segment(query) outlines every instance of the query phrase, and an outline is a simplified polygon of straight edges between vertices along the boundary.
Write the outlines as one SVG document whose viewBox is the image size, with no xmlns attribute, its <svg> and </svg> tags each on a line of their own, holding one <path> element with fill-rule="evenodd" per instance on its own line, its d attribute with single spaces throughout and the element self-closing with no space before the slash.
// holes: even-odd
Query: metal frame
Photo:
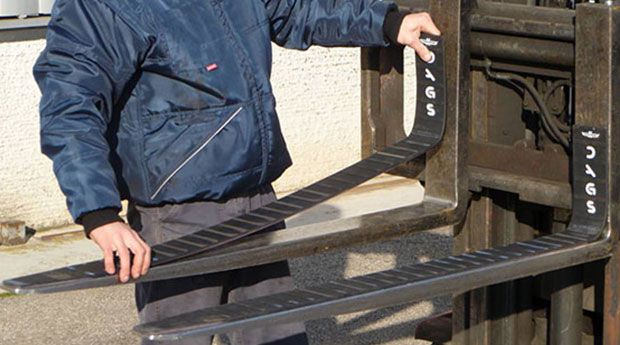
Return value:
<svg viewBox="0 0 620 345">
<path fill-rule="evenodd" d="M 620 172 L 617 165 L 620 158 L 620 100 L 617 96 L 620 91 L 620 53 L 616 44 L 620 38 L 620 2 L 615 1 L 605 4 L 583 4 L 577 8 L 576 49 L 576 122 L 608 126 L 610 164 L 608 173 L 610 182 L 609 195 L 610 199 L 609 216 L 609 235 L 613 245 L 612 258 L 604 265 L 605 273 L 604 282 L 598 282 L 599 288 L 604 291 L 604 304 L 601 311 L 603 315 L 603 345 L 611 345 L 620 343 L 620 307 L 618 303 L 620 291 L 620 267 L 618 263 L 620 256 L 617 248 L 620 222 Z"/>
<path fill-rule="evenodd" d="M 506 95 L 501 86 L 492 86 L 484 75 L 485 59 L 493 59 L 493 67 L 500 70 L 515 72 L 530 78 L 558 78 L 576 81 L 575 123 L 615 128 L 617 124 L 610 115 L 617 110 L 612 95 L 617 94 L 618 59 L 612 47 L 618 36 L 616 26 L 617 1 L 603 4 L 580 4 L 578 11 L 555 8 L 528 7 L 523 5 L 479 1 L 471 8 L 472 104 L 468 166 L 469 190 L 479 195 L 471 203 L 465 228 L 457 231 L 455 253 L 491 247 L 533 237 L 535 233 L 562 231 L 566 228 L 564 213 L 572 207 L 568 169 L 569 155 L 557 149 L 538 151 L 523 146 L 512 147 L 510 139 L 502 142 L 501 129 L 522 130 L 513 123 L 521 119 L 488 103 L 489 99 L 496 98 L 506 103 Z M 533 311 L 532 297 L 538 294 L 530 278 L 470 292 L 455 300 L 453 344 L 530 344 L 533 333 L 531 326 Z M 368 49 L 363 61 L 374 58 L 378 71 L 373 70 L 365 63 L 363 94 L 368 97 L 363 108 L 364 117 L 375 120 L 363 122 L 363 147 L 366 152 L 392 141 L 402 125 L 401 104 L 387 102 L 388 94 L 400 91 L 392 85 L 400 76 L 383 73 L 386 62 L 396 57 Z M 556 281 L 546 287 L 551 290 L 550 305 L 551 340 L 553 344 L 576 344 L 581 338 L 581 300 L 584 277 L 580 266 L 553 273 L 535 280 Z M 604 337 L 607 345 L 619 343 L 620 316 L 617 305 L 605 306 L 605 325 Z M 620 281 L 617 259 L 613 255 L 606 267 L 605 303 L 617 300 Z M 406 176 L 419 176 L 421 164 L 410 164 L 394 172 Z M 610 170 L 610 204 L 612 209 L 617 207 L 615 179 Z M 614 151 L 616 138 L 610 129 L 610 162 L 619 162 Z M 520 109 L 523 105 L 514 101 L 508 101 L 504 109 Z M 616 229 L 618 219 L 610 219 L 610 229 Z M 616 243 L 615 231 L 610 231 L 610 243 Z M 602 294 L 603 286 L 596 286 L 597 294 Z M 618 209 L 610 210 L 609 215 L 618 215 Z M 434 18 L 441 22 L 443 13 Z M 450 20 L 457 17 L 451 14 L 446 16 Z M 597 306 L 595 310 L 603 312 L 603 307 Z M 510 157 L 511 165 L 502 157 Z M 372 135 L 378 128 L 381 135 Z"/>
</svg>

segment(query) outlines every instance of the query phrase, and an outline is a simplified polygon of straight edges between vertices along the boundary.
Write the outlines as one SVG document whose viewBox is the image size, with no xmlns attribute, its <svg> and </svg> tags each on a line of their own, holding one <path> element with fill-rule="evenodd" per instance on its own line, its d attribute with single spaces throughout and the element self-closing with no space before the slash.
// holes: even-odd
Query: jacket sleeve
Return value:
<svg viewBox="0 0 620 345">
<path fill-rule="evenodd" d="M 289 48 L 306 49 L 312 45 L 333 46 L 385 46 L 389 44 L 383 32 L 383 23 L 386 15 L 389 11 L 397 9 L 396 5 L 390 2 L 378 0 L 264 0 L 271 23 L 272 33 L 272 40 L 279 45 Z"/>
<path fill-rule="evenodd" d="M 110 162 L 110 147 L 105 135 L 113 116 L 115 105 L 122 97 L 128 84 L 135 74 L 141 58 L 141 51 L 146 51 L 147 40 L 132 29 L 130 25 L 100 0 L 58 0 L 55 4 L 47 34 L 47 45 L 35 64 L 33 72 L 42 94 L 40 105 L 40 136 L 42 152 L 53 161 L 54 172 L 61 188 L 66 197 L 69 210 L 75 221 L 86 212 L 107 208 L 122 208 L 114 170 Z"/>
</svg>

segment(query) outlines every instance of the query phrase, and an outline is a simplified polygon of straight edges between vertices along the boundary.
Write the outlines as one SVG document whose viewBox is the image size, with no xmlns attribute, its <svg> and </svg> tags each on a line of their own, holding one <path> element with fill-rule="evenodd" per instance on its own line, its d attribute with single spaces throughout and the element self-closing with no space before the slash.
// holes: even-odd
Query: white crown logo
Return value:
<svg viewBox="0 0 620 345">
<path fill-rule="evenodd" d="M 583 136 L 590 139 L 597 139 L 602 135 L 599 133 L 597 133 L 591 130 L 586 132 L 581 132 L 582 136 Z"/>
<path fill-rule="evenodd" d="M 438 45 L 438 41 L 433 40 L 429 38 L 423 38 L 425 39 L 421 39 L 421 41 L 424 45 L 429 46 L 436 46 Z"/>
</svg>

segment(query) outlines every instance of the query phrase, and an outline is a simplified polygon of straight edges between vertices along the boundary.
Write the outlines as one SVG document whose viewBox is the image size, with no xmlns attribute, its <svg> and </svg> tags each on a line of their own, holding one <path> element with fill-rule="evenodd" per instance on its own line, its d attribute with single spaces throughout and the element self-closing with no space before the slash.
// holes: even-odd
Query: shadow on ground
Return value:
<svg viewBox="0 0 620 345">
<path fill-rule="evenodd" d="M 293 260 L 291 264 L 294 274 L 300 287 L 325 283 L 330 280 L 370 273 L 402 266 L 415 264 L 432 259 L 451 255 L 452 238 L 448 232 L 433 231 L 415 234 L 395 240 L 317 256 Z M 451 302 L 450 297 L 442 297 L 427 301 L 414 303 L 307 322 L 307 327 L 312 343 L 316 345 L 407 344 L 429 344 L 426 342 L 414 341 L 415 326 L 428 317 L 441 313 L 450 308 Z"/>
<path fill-rule="evenodd" d="M 299 288 L 326 283 L 332 280 L 360 275 L 407 265 L 411 265 L 432 259 L 451 255 L 452 237 L 447 230 L 436 230 L 411 235 L 394 240 L 370 245 L 349 248 L 344 250 L 291 260 L 291 269 Z M 440 314 L 450 308 L 451 300 L 446 296 L 427 301 L 396 306 L 306 322 L 308 334 L 313 345 L 353 345 L 398 344 L 406 345 L 421 344 L 428 344 L 428 342 L 414 340 L 415 327 L 428 316 Z M 322 215 L 322 222 L 341 218 L 339 210 L 331 205 L 318 205 L 316 211 Z M 310 214 L 295 220 L 294 225 L 308 224 L 313 222 Z M 224 335 L 221 340 L 222 344 L 230 344 Z"/>
</svg>

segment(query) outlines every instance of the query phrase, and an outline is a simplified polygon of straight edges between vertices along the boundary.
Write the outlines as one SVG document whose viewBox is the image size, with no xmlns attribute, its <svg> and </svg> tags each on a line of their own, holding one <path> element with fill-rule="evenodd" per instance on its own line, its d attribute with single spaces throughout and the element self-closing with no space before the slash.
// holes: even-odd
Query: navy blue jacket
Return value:
<svg viewBox="0 0 620 345">
<path fill-rule="evenodd" d="M 130 198 L 141 204 L 154 205 L 192 200 L 217 200 L 270 183 L 280 176 L 291 163 L 277 118 L 270 80 L 272 60 L 271 41 L 288 48 L 306 49 L 312 45 L 335 46 L 384 46 L 388 44 L 382 29 L 385 16 L 396 5 L 378 0 L 56 0 L 47 36 L 47 46 L 34 66 L 34 74 L 43 95 L 40 106 L 42 151 L 53 160 L 54 170 L 74 220 L 94 210 L 121 207 L 121 199 Z"/>
</svg>

